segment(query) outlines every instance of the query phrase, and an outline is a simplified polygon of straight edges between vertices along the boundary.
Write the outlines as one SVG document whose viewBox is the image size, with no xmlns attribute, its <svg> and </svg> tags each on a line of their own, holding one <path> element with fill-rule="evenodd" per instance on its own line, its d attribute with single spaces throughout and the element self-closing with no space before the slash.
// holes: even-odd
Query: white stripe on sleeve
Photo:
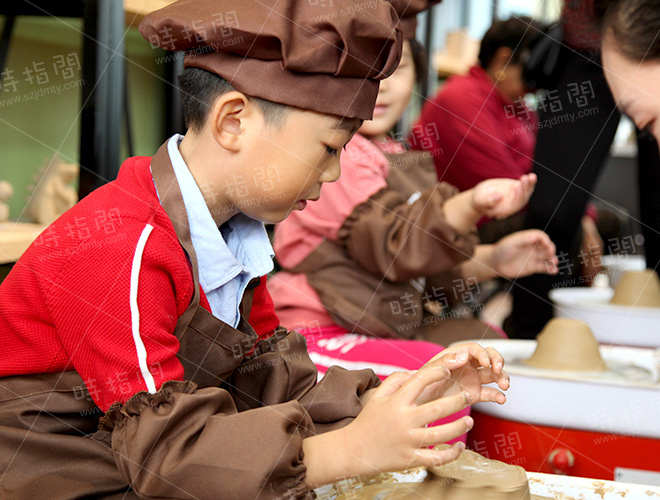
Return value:
<svg viewBox="0 0 660 500">
<path fill-rule="evenodd" d="M 139 276 L 144 249 L 148 238 L 153 229 L 153 225 L 147 224 L 143 230 L 137 244 L 135 253 L 133 258 L 130 283 L 130 304 L 131 314 L 132 332 L 138 358 L 140 369 L 148 391 L 153 394 L 157 392 L 154 379 L 148 368 L 146 349 L 140 335 L 140 315 L 137 302 Z"/>
</svg>

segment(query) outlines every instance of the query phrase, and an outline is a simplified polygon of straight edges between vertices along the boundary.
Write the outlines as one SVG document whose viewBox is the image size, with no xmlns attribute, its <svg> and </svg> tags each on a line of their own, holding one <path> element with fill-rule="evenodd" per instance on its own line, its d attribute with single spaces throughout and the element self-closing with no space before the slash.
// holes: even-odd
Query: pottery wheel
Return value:
<svg viewBox="0 0 660 500">
<path fill-rule="evenodd" d="M 546 375 L 559 374 L 565 375 L 569 374 L 577 378 L 581 378 L 585 380 L 594 380 L 620 382 L 634 382 L 653 383 L 655 382 L 653 373 L 647 369 L 631 363 L 609 359 L 604 360 L 608 370 L 599 372 L 589 371 L 552 370 L 542 368 L 532 367 L 522 362 L 524 357 L 507 360 L 506 368 L 508 372 L 514 371 L 519 368 L 527 373 L 535 372 Z"/>
</svg>

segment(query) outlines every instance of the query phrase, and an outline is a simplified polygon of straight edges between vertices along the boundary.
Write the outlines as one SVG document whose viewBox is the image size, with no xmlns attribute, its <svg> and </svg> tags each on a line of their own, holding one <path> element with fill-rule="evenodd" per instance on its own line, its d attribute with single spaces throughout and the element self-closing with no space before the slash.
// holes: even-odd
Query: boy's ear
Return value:
<svg viewBox="0 0 660 500">
<path fill-rule="evenodd" d="M 217 98 L 213 103 L 209 118 L 209 123 L 213 137 L 218 144 L 228 151 L 237 152 L 240 150 L 245 136 L 245 123 L 248 116 L 252 110 L 248 98 L 243 94 L 236 91 L 232 91 Z"/>
</svg>

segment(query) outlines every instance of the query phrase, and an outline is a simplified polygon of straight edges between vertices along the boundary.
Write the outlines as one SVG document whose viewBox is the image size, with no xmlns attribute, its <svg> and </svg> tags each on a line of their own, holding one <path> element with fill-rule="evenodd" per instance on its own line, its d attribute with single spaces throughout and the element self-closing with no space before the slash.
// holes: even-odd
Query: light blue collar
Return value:
<svg viewBox="0 0 660 500">
<path fill-rule="evenodd" d="M 199 266 L 200 284 L 209 301 L 213 315 L 233 326 L 237 326 L 240 318 L 238 309 L 248 282 L 255 277 L 263 276 L 272 271 L 274 253 L 263 223 L 239 213 L 222 225 L 222 232 L 217 228 L 202 194 L 180 152 L 178 146 L 183 137 L 177 133 L 168 142 L 168 152 L 180 188 L 187 213 L 193 247 L 196 253 Z"/>
</svg>

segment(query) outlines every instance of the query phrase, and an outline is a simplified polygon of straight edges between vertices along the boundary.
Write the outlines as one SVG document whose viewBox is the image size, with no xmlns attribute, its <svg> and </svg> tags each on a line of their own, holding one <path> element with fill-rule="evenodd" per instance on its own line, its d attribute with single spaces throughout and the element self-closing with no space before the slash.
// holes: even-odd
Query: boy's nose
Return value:
<svg viewBox="0 0 660 500">
<path fill-rule="evenodd" d="M 322 182 L 334 182 L 338 180 L 340 176 L 341 172 L 340 161 L 336 160 L 330 168 L 326 172 L 325 178 Z"/>
</svg>

